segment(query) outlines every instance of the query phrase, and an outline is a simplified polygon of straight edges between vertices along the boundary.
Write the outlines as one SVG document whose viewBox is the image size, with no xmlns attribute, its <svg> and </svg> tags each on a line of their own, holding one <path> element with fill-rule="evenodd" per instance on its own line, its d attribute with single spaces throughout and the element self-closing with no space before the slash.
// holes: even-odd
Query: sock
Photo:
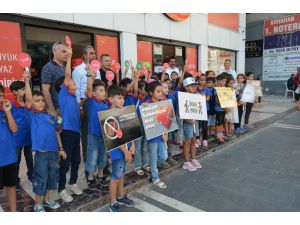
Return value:
<svg viewBox="0 0 300 225">
<path fill-rule="evenodd" d="M 118 199 L 121 199 L 125 196 L 118 196 Z"/>
</svg>

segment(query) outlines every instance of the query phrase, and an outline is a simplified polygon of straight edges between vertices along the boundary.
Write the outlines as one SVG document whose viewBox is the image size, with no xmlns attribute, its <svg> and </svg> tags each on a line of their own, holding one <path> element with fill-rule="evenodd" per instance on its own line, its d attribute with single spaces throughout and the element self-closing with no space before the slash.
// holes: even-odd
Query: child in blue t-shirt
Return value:
<svg viewBox="0 0 300 225">
<path fill-rule="evenodd" d="M 152 181 L 154 185 L 160 188 L 167 188 L 167 186 L 164 182 L 160 180 L 158 170 L 156 165 L 161 164 L 166 161 L 167 157 L 168 157 L 167 152 L 167 150 L 165 146 L 165 142 L 167 142 L 168 138 L 167 134 L 165 134 L 148 140 L 150 155 L 150 166 L 152 178 Z M 149 93 L 151 97 L 147 102 L 147 103 L 151 103 L 161 101 L 162 97 L 163 99 L 163 93 L 162 95 L 163 89 L 161 83 L 157 81 L 153 81 L 149 86 Z"/>
<path fill-rule="evenodd" d="M 16 98 L 11 102 L 12 106 L 12 113 L 18 127 L 18 131 L 14 135 L 14 137 L 17 149 L 18 157 L 18 165 L 17 167 L 19 175 L 19 169 L 22 153 L 22 149 L 24 152 L 24 156 L 26 161 L 27 169 L 27 174 L 28 180 L 32 182 L 33 168 L 33 158 L 31 146 L 31 136 L 30 125 L 28 117 L 27 117 L 24 98 L 25 94 L 25 83 L 22 81 L 15 81 L 10 85 L 10 89 Z M 20 178 L 18 177 L 17 189 L 20 188 Z"/>
<path fill-rule="evenodd" d="M 57 129 L 57 125 L 56 116 L 46 113 L 46 106 L 44 97 L 42 93 L 38 91 L 31 92 L 29 81 L 30 79 L 30 74 L 25 72 L 24 74 L 25 86 L 25 93 L 26 99 L 25 103 L 31 127 L 31 132 L 32 150 L 36 152 L 34 160 L 33 185 L 33 191 L 35 194 L 35 201 L 34 212 L 45 212 L 44 206 L 55 210 L 61 206 L 56 201 L 50 200 L 50 196 L 51 190 L 57 190 L 57 167 L 58 157 L 61 158 L 66 159 L 67 156 L 62 145 L 60 135 Z"/>
<path fill-rule="evenodd" d="M 202 95 L 206 97 L 206 103 L 207 113 L 209 110 L 209 102 L 211 94 L 211 90 L 207 87 L 206 82 L 206 77 L 207 76 L 203 75 L 199 77 L 199 85 L 197 89 L 197 92 Z M 208 121 L 206 120 L 201 120 L 203 121 L 199 121 L 199 132 L 201 127 L 202 137 L 203 135 L 202 142 L 202 146 L 203 148 L 207 148 L 208 146 Z M 199 137 L 196 141 L 197 146 L 201 146 L 200 135 L 200 131 L 199 133 Z"/>
<path fill-rule="evenodd" d="M 104 169 L 107 163 L 107 158 L 106 151 L 99 119 L 98 112 L 101 111 L 108 110 L 110 106 L 109 102 L 106 99 L 106 93 L 105 84 L 102 80 L 96 79 L 97 74 L 91 70 L 88 75 L 87 88 L 87 98 L 86 103 L 88 110 L 88 134 L 86 158 L 86 162 L 85 167 L 86 177 L 89 189 L 94 190 L 98 189 L 97 183 L 100 183 L 100 186 L 107 188 L 110 177 L 104 176 Z M 97 170 L 97 175 L 95 179 L 94 174 Z"/>
<path fill-rule="evenodd" d="M 62 117 L 62 129 L 61 136 L 63 148 L 65 149 L 67 155 L 67 159 L 61 161 L 58 190 L 60 196 L 64 202 L 70 202 L 74 199 L 68 192 L 65 188 L 66 184 L 66 175 L 71 164 L 71 170 L 69 182 L 69 190 L 76 195 L 81 195 L 83 192 L 77 185 L 78 172 L 81 159 L 80 150 L 80 107 L 76 100 L 75 92 L 77 88 L 76 84 L 71 78 L 71 67 L 72 49 L 68 49 L 68 57 L 65 72 L 65 76 L 58 79 L 56 83 L 56 90 L 59 94 L 58 96 L 59 106 Z"/>
<path fill-rule="evenodd" d="M 124 190 L 124 175 L 126 171 L 127 166 L 127 162 L 133 162 L 133 156 L 135 152 L 135 146 L 134 142 L 132 142 L 115 149 L 110 152 L 110 156 L 112 161 L 112 175 L 109 187 L 110 197 L 110 212 L 119 212 L 120 210 L 119 205 L 125 205 L 131 207 L 135 206 L 135 202 L 126 196 Z M 108 90 L 108 95 L 111 106 L 112 109 L 117 108 L 123 108 L 124 102 L 124 98 L 127 92 L 123 88 L 111 86 Z"/>
<path fill-rule="evenodd" d="M 16 211 L 16 188 L 18 172 L 17 169 L 17 155 L 15 143 L 13 133 L 16 133 L 17 129 L 17 125 L 14 119 L 11 111 L 12 107 L 11 103 L 7 100 L 4 99 L 5 88 L 0 83 L 0 145 L 0 191 L 5 187 L 10 209 L 10 211 Z"/>
<path fill-rule="evenodd" d="M 215 85 L 215 78 L 213 77 L 208 77 L 206 81 L 207 87 L 210 90 L 211 96 L 208 103 L 208 131 L 209 135 L 214 135 L 215 133 L 216 118 L 215 103 L 215 97 L 212 97 L 216 95 L 216 91 L 214 87 Z"/>
<path fill-rule="evenodd" d="M 138 73 L 135 73 L 133 75 L 134 79 L 133 80 L 130 78 L 125 78 L 121 81 L 120 86 L 126 91 L 126 95 L 124 101 L 124 106 L 136 105 L 137 101 L 137 93 L 134 93 L 134 84 L 135 80 L 138 80 Z M 134 75 L 136 74 L 136 76 Z"/>
</svg>

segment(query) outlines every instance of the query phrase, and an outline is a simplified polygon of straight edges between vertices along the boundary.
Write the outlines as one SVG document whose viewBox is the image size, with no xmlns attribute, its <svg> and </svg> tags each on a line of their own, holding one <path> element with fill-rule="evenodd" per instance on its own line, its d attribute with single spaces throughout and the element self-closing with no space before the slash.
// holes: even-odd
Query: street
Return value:
<svg viewBox="0 0 300 225">
<path fill-rule="evenodd" d="M 132 208 L 122 207 L 122 211 L 128 212 L 143 211 L 151 212 L 176 211 L 203 211 L 216 212 L 223 211 L 228 212 L 233 211 L 237 212 L 242 211 L 250 212 L 269 211 L 300 211 L 300 169 L 299 165 L 300 157 L 300 125 L 300 112 L 295 112 L 285 118 L 276 122 L 228 147 L 226 147 L 203 158 L 201 161 L 203 168 L 195 172 L 188 172 L 180 169 L 174 173 L 162 178 L 168 186 L 168 189 L 161 190 L 150 184 L 129 194 L 136 202 L 136 207 Z M 108 205 L 95 210 L 98 211 L 108 211 Z"/>
</svg>

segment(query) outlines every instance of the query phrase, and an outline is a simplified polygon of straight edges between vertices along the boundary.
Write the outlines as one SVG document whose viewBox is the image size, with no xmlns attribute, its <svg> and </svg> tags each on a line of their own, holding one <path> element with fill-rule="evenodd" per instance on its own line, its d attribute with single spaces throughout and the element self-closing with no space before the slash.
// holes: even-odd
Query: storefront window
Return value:
<svg viewBox="0 0 300 225">
<path fill-rule="evenodd" d="M 216 74 L 220 74 L 224 68 L 224 63 L 226 59 L 230 59 L 232 64 L 232 69 L 234 69 L 235 71 L 236 65 L 236 52 L 232 51 L 225 50 L 214 48 L 208 48 L 208 68 L 209 70 L 213 70 Z"/>
<path fill-rule="evenodd" d="M 87 34 L 65 31 L 49 29 L 29 26 L 26 26 L 25 28 L 27 47 L 27 51 L 30 55 L 32 59 L 32 64 L 31 68 L 33 88 L 39 90 L 41 85 L 40 81 L 41 71 L 43 67 L 53 56 L 51 49 L 53 44 L 58 41 L 65 42 L 65 36 L 68 35 L 70 36 L 72 42 L 73 54 L 73 58 L 72 62 L 79 62 L 82 57 L 82 50 L 84 46 L 92 44 L 92 39 L 91 34 Z"/>
</svg>

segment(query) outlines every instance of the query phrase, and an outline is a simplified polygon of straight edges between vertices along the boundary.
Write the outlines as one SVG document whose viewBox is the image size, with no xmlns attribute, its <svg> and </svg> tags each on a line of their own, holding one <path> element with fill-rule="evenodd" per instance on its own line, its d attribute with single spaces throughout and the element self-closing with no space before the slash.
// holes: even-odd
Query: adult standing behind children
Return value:
<svg viewBox="0 0 300 225">
<path fill-rule="evenodd" d="M 105 84 L 107 88 L 113 84 L 114 85 L 119 86 L 120 81 L 119 79 L 119 75 L 118 70 L 115 74 L 114 79 L 112 81 L 108 81 L 106 77 L 106 73 L 107 71 L 111 71 L 114 72 L 111 69 L 111 59 L 109 55 L 107 54 L 102 54 L 100 57 L 101 68 L 100 71 L 101 79 Z"/>
<path fill-rule="evenodd" d="M 170 66 L 166 71 L 166 72 L 169 76 L 169 79 L 172 79 L 171 74 L 174 72 L 176 72 L 178 76 L 179 72 L 179 70 L 176 66 L 176 59 L 173 55 L 173 57 L 170 57 L 169 60 L 169 66 Z"/>
<path fill-rule="evenodd" d="M 67 60 L 68 57 L 67 52 L 67 47 L 61 42 L 55 42 L 52 48 L 53 56 L 54 54 L 53 60 L 51 60 L 43 67 L 41 77 L 42 88 L 42 92 L 45 98 L 49 113 L 54 115 L 57 116 L 59 111 L 58 94 L 55 89 L 55 84 L 58 78 L 64 76 L 65 76 L 65 64 Z"/>
<path fill-rule="evenodd" d="M 220 75 L 222 72 L 226 72 L 228 74 L 232 75 L 235 81 L 236 81 L 237 77 L 236 71 L 232 69 L 231 70 L 232 64 L 232 63 L 230 59 L 225 59 L 224 64 L 224 69 L 221 69 L 220 71 Z"/>
<path fill-rule="evenodd" d="M 86 97 L 87 80 L 86 73 L 87 75 L 86 69 L 87 65 L 92 61 L 97 59 L 96 51 L 95 50 L 93 46 L 85 46 L 83 50 L 83 57 L 84 61 L 72 71 L 72 78 L 76 84 L 77 85 L 77 89 L 75 93 L 77 102 L 81 105 L 81 138 L 82 146 L 83 158 L 85 162 L 86 160 L 87 139 L 88 125 L 88 121 L 87 114 L 88 116 L 87 107 L 85 103 Z M 96 78 L 100 80 L 100 71 L 97 71 L 97 74 Z"/>
</svg>

